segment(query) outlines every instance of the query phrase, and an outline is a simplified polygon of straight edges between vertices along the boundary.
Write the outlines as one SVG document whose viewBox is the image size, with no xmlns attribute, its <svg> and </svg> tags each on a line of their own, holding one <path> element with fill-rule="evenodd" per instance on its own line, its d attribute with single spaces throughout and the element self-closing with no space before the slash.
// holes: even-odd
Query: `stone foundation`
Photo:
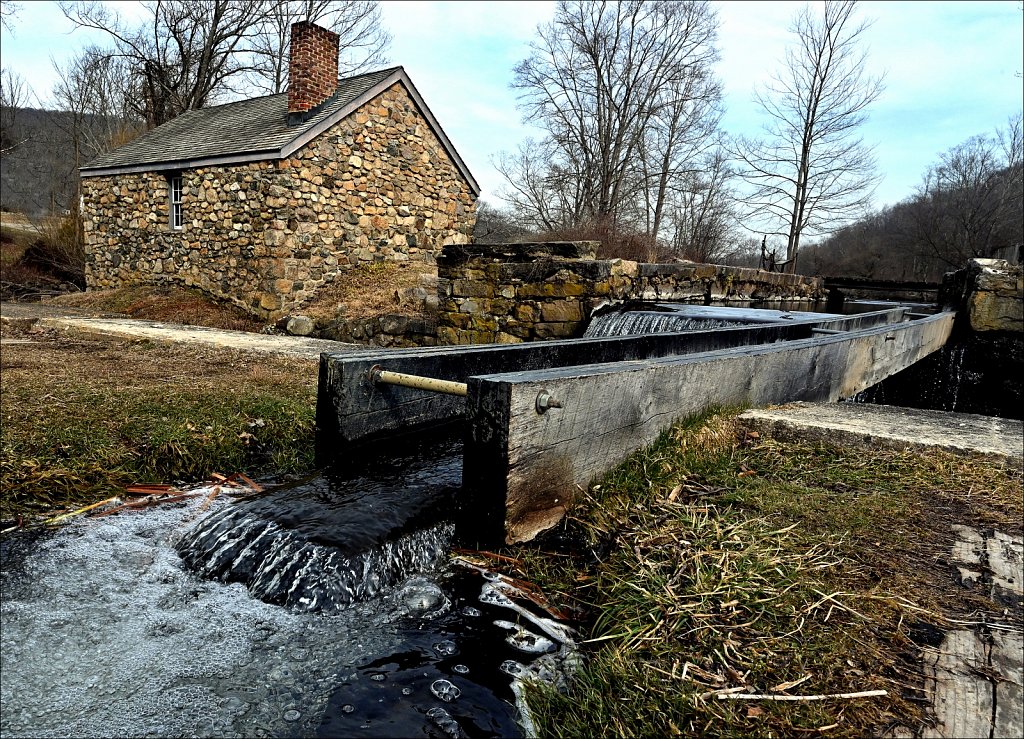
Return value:
<svg viewBox="0 0 1024 739">
<path fill-rule="evenodd" d="M 865 392 L 862 399 L 869 402 L 951 412 L 959 412 L 1020 419 L 1024 410 L 1024 276 L 1021 265 L 1012 265 L 1002 260 L 974 259 L 963 270 L 945 274 L 939 302 L 958 311 L 954 334 L 943 349 Z"/>
</svg>

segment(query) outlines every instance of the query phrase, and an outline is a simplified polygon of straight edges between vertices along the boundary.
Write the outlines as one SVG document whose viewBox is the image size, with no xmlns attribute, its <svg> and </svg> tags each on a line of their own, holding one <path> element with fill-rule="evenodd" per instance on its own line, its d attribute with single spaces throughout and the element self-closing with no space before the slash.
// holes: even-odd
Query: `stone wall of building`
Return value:
<svg viewBox="0 0 1024 739">
<path fill-rule="evenodd" d="M 433 262 L 444 245 L 468 243 L 475 220 L 475 202 L 470 188 L 399 82 L 310 142 L 288 159 L 182 171 L 184 227 L 175 231 L 169 224 L 170 197 L 168 176 L 175 173 L 153 172 L 82 178 L 87 286 L 92 289 L 151 282 L 194 286 L 270 320 L 297 309 L 348 266 L 384 260 Z"/>
<path fill-rule="evenodd" d="M 598 242 L 552 242 L 529 244 L 447 246 L 438 260 L 440 305 L 437 334 L 438 344 L 505 343 L 580 336 L 592 312 L 602 304 L 630 300 L 656 300 L 713 303 L 744 302 L 756 300 L 815 301 L 825 297 L 822 279 L 768 272 L 760 270 L 701 264 L 644 264 L 623 260 L 595 260 Z"/>
</svg>

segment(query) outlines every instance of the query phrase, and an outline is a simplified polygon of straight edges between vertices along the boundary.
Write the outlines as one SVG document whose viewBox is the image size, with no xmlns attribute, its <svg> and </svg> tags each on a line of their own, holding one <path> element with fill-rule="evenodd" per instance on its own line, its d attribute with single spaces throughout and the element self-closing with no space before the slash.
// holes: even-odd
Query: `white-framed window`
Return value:
<svg viewBox="0 0 1024 739">
<path fill-rule="evenodd" d="M 178 230 L 182 229 L 184 224 L 183 216 L 182 201 L 183 181 L 181 175 L 170 175 L 168 178 L 169 183 L 170 201 L 170 210 L 169 219 L 171 228 Z"/>
</svg>

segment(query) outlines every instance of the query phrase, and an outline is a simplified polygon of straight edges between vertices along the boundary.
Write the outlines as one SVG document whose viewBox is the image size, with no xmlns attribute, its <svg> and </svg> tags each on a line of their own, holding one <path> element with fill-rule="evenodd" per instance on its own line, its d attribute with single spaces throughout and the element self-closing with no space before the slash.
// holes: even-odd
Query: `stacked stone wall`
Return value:
<svg viewBox="0 0 1024 739">
<path fill-rule="evenodd" d="M 722 303 L 762 300 L 813 301 L 825 298 L 822 278 L 764 272 L 760 270 L 701 264 L 642 264 L 625 260 L 595 260 L 598 242 L 553 242 L 534 244 L 480 245 L 448 247 L 438 260 L 440 305 L 437 334 L 438 344 L 505 343 L 580 336 L 592 312 L 604 304 L 632 300 Z"/>
<path fill-rule="evenodd" d="M 1024 268 L 1019 264 L 1013 265 L 1003 260 L 975 259 L 970 262 L 967 270 L 969 286 L 966 306 L 971 329 L 976 332 L 1001 331 L 1024 333 Z"/>
<path fill-rule="evenodd" d="M 475 200 L 467 183 L 400 83 L 396 84 L 304 146 L 289 159 L 197 168 L 180 172 L 151 172 L 83 178 L 83 199 L 87 285 L 91 290 L 140 283 L 172 283 L 195 287 L 272 320 L 300 307 L 348 267 L 382 260 L 432 262 L 444 245 L 468 243 L 475 219 Z M 168 175 L 182 175 L 184 227 L 175 231 L 169 224 L 170 197 Z"/>
</svg>

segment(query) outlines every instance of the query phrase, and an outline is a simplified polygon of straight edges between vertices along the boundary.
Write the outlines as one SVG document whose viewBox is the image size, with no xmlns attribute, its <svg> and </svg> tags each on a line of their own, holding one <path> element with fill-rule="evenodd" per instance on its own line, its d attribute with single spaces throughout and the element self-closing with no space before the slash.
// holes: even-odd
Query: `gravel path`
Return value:
<svg viewBox="0 0 1024 739">
<path fill-rule="evenodd" d="M 321 353 L 366 350 L 363 345 L 303 337 L 253 333 L 132 319 L 109 313 L 97 313 L 37 303 L 0 303 L 0 322 L 25 328 L 35 325 L 46 328 L 85 334 L 95 334 L 127 338 L 136 338 L 168 343 L 203 344 L 211 346 L 305 358 L 318 359 Z"/>
</svg>

